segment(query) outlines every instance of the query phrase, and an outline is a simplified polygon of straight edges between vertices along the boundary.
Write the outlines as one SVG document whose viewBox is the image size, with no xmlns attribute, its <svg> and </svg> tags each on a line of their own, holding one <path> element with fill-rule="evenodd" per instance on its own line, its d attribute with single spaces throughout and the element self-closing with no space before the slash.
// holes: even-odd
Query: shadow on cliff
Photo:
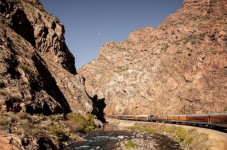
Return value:
<svg viewBox="0 0 227 150">
<path fill-rule="evenodd" d="M 37 69 L 39 73 L 41 80 L 42 78 L 43 86 L 44 90 L 58 102 L 61 106 L 61 108 L 55 112 L 53 113 L 66 113 L 71 112 L 70 106 L 69 105 L 66 99 L 63 94 L 60 90 L 56 83 L 55 79 L 54 79 L 49 71 L 45 65 L 44 62 L 40 56 L 36 53 L 35 54 L 32 58 L 34 62 L 35 66 Z M 42 112 L 47 115 L 51 114 L 51 112 Z M 45 111 L 49 110 L 50 109 L 45 109 Z M 49 107 L 48 105 L 47 107 Z"/>
<path fill-rule="evenodd" d="M 93 98 L 91 96 L 90 98 L 92 99 L 93 105 L 94 108 L 92 113 L 96 115 L 98 119 L 104 123 L 106 123 L 106 121 L 104 117 L 105 115 L 104 110 L 106 106 L 105 101 L 105 99 L 104 98 L 100 99 L 99 100 L 96 94 Z"/>
<path fill-rule="evenodd" d="M 15 13 L 12 18 L 12 27 L 14 31 L 20 35 L 35 47 L 35 43 L 34 30 L 30 21 L 28 20 L 26 15 L 24 11 L 20 9 L 18 9 Z"/>
</svg>

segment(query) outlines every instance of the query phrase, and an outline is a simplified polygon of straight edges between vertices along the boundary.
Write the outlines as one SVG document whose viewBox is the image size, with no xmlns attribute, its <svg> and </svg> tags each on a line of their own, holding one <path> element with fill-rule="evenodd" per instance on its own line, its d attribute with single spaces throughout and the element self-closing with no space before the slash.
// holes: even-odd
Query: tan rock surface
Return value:
<svg viewBox="0 0 227 150">
<path fill-rule="evenodd" d="M 19 148 L 13 145 L 12 146 L 11 139 L 7 134 L 0 131 L 0 142 L 1 150 L 19 150 Z"/>
<path fill-rule="evenodd" d="M 227 111 L 227 23 L 227 0 L 185 0 L 181 9 L 177 10 L 177 12 L 171 15 L 156 29 L 149 27 L 139 29 L 131 33 L 127 39 L 121 42 L 109 42 L 102 47 L 97 59 L 82 67 L 79 71 L 80 76 L 85 77 L 85 86 L 88 93 L 91 96 L 97 95 L 99 99 L 104 97 L 106 105 L 105 114 L 154 114 L 164 116 L 170 114 L 179 114 L 186 113 L 190 114 L 199 113 L 219 113 Z"/>
<path fill-rule="evenodd" d="M 65 43 L 64 34 L 64 26 L 60 23 L 58 19 L 46 12 L 38 0 L 1 0 L 0 3 L 0 145 L 4 145 L 1 149 L 26 149 L 30 150 L 39 149 L 60 149 L 74 141 L 81 140 L 76 130 L 69 128 L 70 125 L 66 124 L 67 118 L 66 114 L 70 112 L 84 114 L 92 112 L 98 114 L 98 110 L 94 105 L 91 98 L 87 95 L 84 86 L 84 82 L 76 74 L 76 70 L 74 64 L 74 57 L 68 49 Z M 103 126 L 101 122 L 96 119 L 97 128 Z"/>
<path fill-rule="evenodd" d="M 17 33 L 29 42 L 35 47 L 37 51 L 47 54 L 48 55 L 44 56 L 49 58 L 56 63 L 60 65 L 65 69 L 74 74 L 76 71 L 74 63 L 74 57 L 68 49 L 65 43 L 64 34 L 64 27 L 57 18 L 51 15 L 46 12 L 41 4 L 38 0 L 19 0 L 15 1 L 5 0 L 1 0 L 1 10 L 2 12 L 1 17 L 1 21 L 10 27 Z"/>
<path fill-rule="evenodd" d="M 81 113 L 92 112 L 93 108 L 91 100 L 87 95 L 84 89 L 83 83 L 80 82 L 78 77 L 75 76 L 76 70 L 74 64 L 74 57 L 68 49 L 65 43 L 64 34 L 64 28 L 57 18 L 47 13 L 41 4 L 36 0 L 22 0 L 16 1 L 4 0 L 0 2 L 1 12 L 0 17 L 1 21 L 0 38 L 1 36 L 0 47 L 1 51 L 0 60 L 0 105 L 2 110 L 18 112 L 19 111 L 25 111 L 31 113 L 38 113 L 49 114 L 67 112 L 71 111 Z"/>
</svg>

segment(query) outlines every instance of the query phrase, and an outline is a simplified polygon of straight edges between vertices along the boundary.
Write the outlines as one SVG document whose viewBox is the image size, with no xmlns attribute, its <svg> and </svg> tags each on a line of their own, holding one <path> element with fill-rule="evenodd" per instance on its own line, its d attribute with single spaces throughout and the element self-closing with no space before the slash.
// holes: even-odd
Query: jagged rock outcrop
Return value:
<svg viewBox="0 0 227 150">
<path fill-rule="evenodd" d="M 4 25 L 1 24 L 0 35 L 1 39 L 0 40 L 1 47 L 0 45 L 1 52 L 0 59 L 1 60 L 0 67 L 0 82 L 1 86 L 0 90 L 1 108 L 7 111 L 12 111 L 16 112 L 25 111 L 29 113 L 42 113 L 46 115 L 50 114 L 57 113 L 69 112 L 70 110 L 68 103 L 61 92 L 57 86 L 55 81 L 41 57 L 29 43 L 18 35 L 12 30 Z"/>
<path fill-rule="evenodd" d="M 0 27 L 1 47 L 0 64 L 0 105 L 2 110 L 18 112 L 23 111 L 33 114 L 34 113 L 39 113 L 47 115 L 58 113 L 66 113 L 71 111 L 77 113 L 85 113 L 93 111 L 93 105 L 91 100 L 87 95 L 81 82 L 75 75 L 76 71 L 74 63 L 74 57 L 68 49 L 65 43 L 64 34 L 64 27 L 56 18 L 46 12 L 41 4 L 36 0 L 2 0 L 0 3 Z"/>
<path fill-rule="evenodd" d="M 29 42 L 31 43 L 31 45 L 37 49 L 37 51 L 48 54 L 45 56 L 51 58 L 55 62 L 59 64 L 68 71 L 72 73 L 76 73 L 74 62 L 74 57 L 68 49 L 65 43 L 64 34 L 64 26 L 55 17 L 50 15 L 46 12 L 41 4 L 36 0 L 1 0 L 1 21 L 11 27 L 14 31 L 20 35 Z"/>
<path fill-rule="evenodd" d="M 93 104 L 92 99 L 87 94 L 83 84 L 83 80 L 76 76 L 76 70 L 74 64 L 74 57 L 68 49 L 65 43 L 64 34 L 64 27 L 56 18 L 46 12 L 38 0 L 1 0 L 0 3 L 0 143 L 5 145 L 4 149 L 59 149 L 63 149 L 70 141 L 81 140 L 75 131 L 69 127 L 70 125 L 66 124 L 68 117 L 65 115 L 70 112 L 83 114 L 90 113 L 94 113 L 99 114 L 99 109 Z M 95 127 L 103 126 L 95 116 Z"/>
<path fill-rule="evenodd" d="M 104 98 L 106 103 L 105 114 L 152 114 L 162 116 L 169 114 L 179 114 L 186 113 L 190 114 L 199 113 L 218 113 L 227 111 L 227 23 L 227 0 L 184 0 L 182 8 L 175 13 L 171 15 L 156 29 L 148 27 L 137 30 L 131 33 L 127 39 L 121 42 L 109 42 L 102 47 L 97 59 L 84 66 L 78 71 L 81 77 L 85 78 L 85 86 L 88 93 L 91 97 L 97 95 L 99 99 Z"/>
</svg>

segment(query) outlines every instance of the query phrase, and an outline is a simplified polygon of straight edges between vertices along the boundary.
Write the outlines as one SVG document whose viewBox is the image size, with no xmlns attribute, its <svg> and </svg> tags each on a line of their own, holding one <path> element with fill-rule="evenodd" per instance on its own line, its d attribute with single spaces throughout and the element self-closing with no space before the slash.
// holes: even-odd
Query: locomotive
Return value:
<svg viewBox="0 0 227 150">
<path fill-rule="evenodd" d="M 152 115 L 109 115 L 108 117 L 117 119 L 126 120 L 140 121 L 155 122 L 174 123 L 178 124 L 193 125 L 204 127 L 214 128 L 219 129 L 227 129 L 227 113 L 222 113 L 218 114 L 202 114 L 184 115 L 170 115 L 165 117 L 167 118 L 159 118 Z"/>
</svg>

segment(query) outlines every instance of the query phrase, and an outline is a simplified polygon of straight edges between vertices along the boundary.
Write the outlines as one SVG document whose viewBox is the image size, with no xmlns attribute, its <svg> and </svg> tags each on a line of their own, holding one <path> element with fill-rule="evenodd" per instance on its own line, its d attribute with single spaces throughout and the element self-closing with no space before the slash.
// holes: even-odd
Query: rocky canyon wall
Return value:
<svg viewBox="0 0 227 150">
<path fill-rule="evenodd" d="M 164 116 L 170 114 L 188 114 L 211 113 L 221 113 L 227 111 L 227 0 L 184 0 L 183 5 L 177 12 L 171 15 L 156 29 L 149 27 L 139 29 L 131 33 L 127 39 L 121 42 L 109 42 L 102 47 L 100 51 L 97 59 L 82 67 L 79 71 L 79 75 L 85 79 L 85 87 L 90 96 L 96 96 L 105 99 L 106 107 L 105 114 L 151 114 Z"/>
<path fill-rule="evenodd" d="M 66 46 L 64 36 L 64 27 L 57 18 L 47 13 L 41 4 L 38 0 L 0 0 L 0 52 L 0 107 L 2 111 L 12 111 L 17 112 L 24 111 L 31 114 L 38 113 L 48 115 L 58 113 L 65 113 L 70 112 L 81 113 L 85 113 L 94 111 L 92 102 L 85 91 L 82 83 L 76 75 L 76 69 L 74 63 L 74 57 Z"/>
</svg>

